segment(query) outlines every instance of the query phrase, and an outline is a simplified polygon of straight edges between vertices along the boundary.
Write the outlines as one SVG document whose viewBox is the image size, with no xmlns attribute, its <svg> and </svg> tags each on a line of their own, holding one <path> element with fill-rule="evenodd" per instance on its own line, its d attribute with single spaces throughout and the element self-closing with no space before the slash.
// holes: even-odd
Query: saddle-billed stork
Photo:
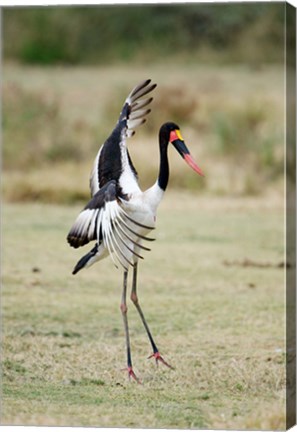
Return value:
<svg viewBox="0 0 297 432">
<path fill-rule="evenodd" d="M 174 122 L 169 122 L 162 125 L 159 132 L 160 161 L 158 178 L 153 186 L 146 191 L 142 192 L 138 184 L 138 177 L 128 151 L 126 142 L 134 133 L 134 129 L 145 122 L 145 118 L 151 110 L 147 108 L 153 98 L 143 98 L 155 88 L 157 84 L 151 84 L 151 79 L 142 82 L 132 90 L 126 99 L 115 128 L 99 150 L 95 159 L 90 179 L 91 199 L 78 216 L 67 237 L 69 244 L 75 248 L 83 246 L 91 241 L 96 241 L 95 246 L 79 260 L 74 269 L 73 274 L 110 255 L 116 267 L 120 266 L 123 270 L 123 288 L 120 308 L 123 316 L 126 340 L 128 376 L 140 382 L 132 369 L 132 364 L 128 323 L 126 298 L 128 270 L 132 267 L 133 273 L 131 299 L 138 311 L 153 349 L 153 354 L 148 358 L 155 357 L 156 363 L 160 361 L 165 365 L 172 368 L 161 356 L 153 338 L 139 303 L 137 293 L 137 264 L 142 252 L 150 250 L 145 242 L 149 242 L 155 239 L 146 235 L 155 228 L 156 212 L 167 186 L 169 177 L 169 168 L 167 151 L 169 143 L 173 145 L 188 165 L 200 175 L 204 176 L 201 170 L 194 161 L 182 138 L 179 127 Z"/>
</svg>

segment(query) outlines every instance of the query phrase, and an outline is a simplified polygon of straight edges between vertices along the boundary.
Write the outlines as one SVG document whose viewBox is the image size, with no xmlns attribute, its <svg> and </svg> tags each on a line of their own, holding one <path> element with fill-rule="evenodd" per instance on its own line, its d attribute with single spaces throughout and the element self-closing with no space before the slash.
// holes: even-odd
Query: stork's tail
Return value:
<svg viewBox="0 0 297 432">
<path fill-rule="evenodd" d="M 98 250 L 98 244 L 96 244 L 94 248 L 80 259 L 77 263 L 72 273 L 74 275 L 79 272 L 79 271 L 85 267 L 88 267 L 98 260 L 98 254 L 97 256 Z"/>
</svg>

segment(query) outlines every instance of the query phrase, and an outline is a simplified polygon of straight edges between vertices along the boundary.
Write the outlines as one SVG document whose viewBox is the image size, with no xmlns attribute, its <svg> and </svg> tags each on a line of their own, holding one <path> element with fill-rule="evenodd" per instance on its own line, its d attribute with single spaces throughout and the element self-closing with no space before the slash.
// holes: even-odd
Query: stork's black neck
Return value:
<svg viewBox="0 0 297 432">
<path fill-rule="evenodd" d="M 164 135 L 160 133 L 159 138 L 160 158 L 160 162 L 158 178 L 158 184 L 160 188 L 164 191 L 165 191 L 168 183 L 169 177 L 169 173 L 168 152 L 168 139 Z"/>
</svg>

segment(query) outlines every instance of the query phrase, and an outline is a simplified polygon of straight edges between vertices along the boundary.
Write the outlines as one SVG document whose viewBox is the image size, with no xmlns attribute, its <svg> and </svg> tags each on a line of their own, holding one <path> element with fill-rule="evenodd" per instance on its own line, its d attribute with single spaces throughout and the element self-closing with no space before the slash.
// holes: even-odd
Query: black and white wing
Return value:
<svg viewBox="0 0 297 432">
<path fill-rule="evenodd" d="M 140 249 L 147 250 L 151 250 L 139 243 L 139 239 L 148 240 L 154 240 L 141 234 L 139 231 L 154 229 L 152 227 L 148 227 L 137 222 L 130 218 L 120 204 L 121 200 L 117 193 L 116 181 L 112 180 L 101 188 L 93 197 L 78 216 L 67 237 L 68 242 L 72 247 L 77 248 L 86 244 L 93 240 L 97 240 L 97 245 L 103 244 L 108 251 L 114 263 L 117 267 L 116 261 L 126 269 L 131 265 L 133 266 L 131 259 L 135 256 L 139 258 L 144 258 L 135 251 L 135 246 Z"/>
<path fill-rule="evenodd" d="M 146 121 L 146 117 L 151 111 L 148 106 L 152 101 L 153 97 L 143 98 L 147 95 L 156 87 L 156 84 L 151 84 L 151 80 L 149 79 L 142 82 L 133 89 L 126 99 L 119 117 L 117 124 L 115 128 L 109 137 L 99 150 L 95 159 L 91 173 L 90 182 L 91 196 L 93 196 L 107 183 L 112 180 L 118 181 L 123 169 L 127 167 L 131 181 L 137 182 L 137 174 L 126 148 L 126 139 L 134 135 L 135 129 Z"/>
</svg>

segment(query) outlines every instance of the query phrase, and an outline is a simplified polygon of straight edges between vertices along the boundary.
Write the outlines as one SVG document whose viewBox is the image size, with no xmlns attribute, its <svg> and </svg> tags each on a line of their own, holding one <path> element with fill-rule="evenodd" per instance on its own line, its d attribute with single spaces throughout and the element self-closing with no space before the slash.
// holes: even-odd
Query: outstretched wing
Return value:
<svg viewBox="0 0 297 432">
<path fill-rule="evenodd" d="M 142 225 L 130 218 L 120 205 L 121 199 L 117 194 L 116 182 L 112 180 L 101 188 L 93 197 L 78 216 L 67 237 L 68 242 L 72 247 L 77 248 L 84 245 L 93 240 L 97 240 L 98 244 L 104 243 L 116 266 L 113 256 L 114 255 L 119 263 L 126 269 L 133 264 L 127 257 L 135 256 L 144 258 L 134 251 L 134 246 L 146 250 L 151 250 L 139 243 L 139 238 L 146 240 L 154 240 L 139 233 L 139 228 L 152 230 L 153 228 Z"/>
<path fill-rule="evenodd" d="M 106 141 L 101 147 L 98 152 L 94 162 L 90 178 L 90 183 L 91 195 L 93 196 L 107 183 L 112 180 L 118 181 L 121 174 L 123 151 L 125 151 L 125 163 L 128 164 L 131 177 L 137 181 L 137 174 L 126 148 L 126 139 L 134 135 L 135 129 L 146 121 L 146 117 L 151 111 L 147 106 L 152 102 L 153 98 L 143 98 L 155 88 L 157 84 L 152 84 L 149 79 L 142 82 L 132 90 L 126 99 L 119 117 L 116 127 Z"/>
</svg>

